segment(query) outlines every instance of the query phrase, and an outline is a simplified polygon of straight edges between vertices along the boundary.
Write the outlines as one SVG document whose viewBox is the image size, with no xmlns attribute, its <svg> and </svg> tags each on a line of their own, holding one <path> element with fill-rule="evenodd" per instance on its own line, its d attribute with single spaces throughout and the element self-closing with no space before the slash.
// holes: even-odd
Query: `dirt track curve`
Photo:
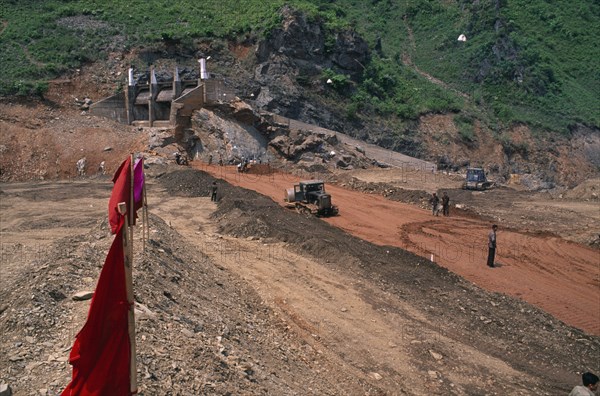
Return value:
<svg viewBox="0 0 600 396">
<path fill-rule="evenodd" d="M 588 309 L 600 305 L 600 252 L 585 246 L 566 241 L 554 236 L 529 234 L 516 230 L 499 229 L 497 256 L 498 268 L 488 268 L 485 263 L 487 254 L 487 235 L 490 223 L 479 219 L 460 216 L 442 217 L 433 217 L 429 211 L 407 204 L 388 200 L 381 196 L 367 194 L 328 184 L 326 188 L 332 195 L 333 200 L 340 210 L 340 215 L 324 220 L 360 238 L 376 244 L 401 247 L 429 259 L 433 256 L 434 261 L 483 288 L 517 297 L 541 308 L 568 324 L 595 335 L 600 335 L 600 311 Z M 277 202 L 282 202 L 284 191 L 298 181 L 297 177 L 287 174 L 258 175 L 238 174 L 234 167 L 223 167 L 194 164 L 196 168 L 203 170 L 234 185 L 253 190 L 270 197 Z"/>
</svg>

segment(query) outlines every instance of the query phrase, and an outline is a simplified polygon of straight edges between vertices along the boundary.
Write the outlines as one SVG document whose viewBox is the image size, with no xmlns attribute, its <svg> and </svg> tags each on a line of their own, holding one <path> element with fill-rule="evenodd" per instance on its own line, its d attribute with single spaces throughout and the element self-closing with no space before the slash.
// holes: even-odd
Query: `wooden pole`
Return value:
<svg viewBox="0 0 600 396">
<path fill-rule="evenodd" d="M 134 169 L 133 154 L 130 154 L 130 198 L 129 213 L 124 214 L 129 218 L 124 224 L 128 226 L 123 234 L 127 236 L 127 249 L 125 249 L 125 271 L 127 295 L 129 308 L 128 315 L 128 329 L 130 344 L 130 392 L 133 394 L 137 393 L 137 363 L 136 350 L 135 327 L 135 317 L 134 313 L 135 305 L 133 287 L 132 267 L 133 265 L 133 225 L 135 220 L 134 199 Z"/>
<path fill-rule="evenodd" d="M 143 250 L 145 253 L 146 239 L 150 240 L 149 239 L 149 223 L 148 216 L 147 199 L 145 183 L 144 181 L 143 190 L 143 210 L 142 214 L 143 218 Z M 145 176 L 144 179 L 145 181 Z"/>
</svg>

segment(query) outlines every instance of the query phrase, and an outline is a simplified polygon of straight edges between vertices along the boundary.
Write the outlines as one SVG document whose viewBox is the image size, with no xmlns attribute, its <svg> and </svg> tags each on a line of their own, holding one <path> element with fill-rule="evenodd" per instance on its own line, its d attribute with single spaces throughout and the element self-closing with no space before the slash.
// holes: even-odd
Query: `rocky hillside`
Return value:
<svg viewBox="0 0 600 396">
<path fill-rule="evenodd" d="M 558 186 L 572 187 L 589 178 L 600 175 L 600 132 L 596 126 L 587 126 L 582 122 L 571 122 L 570 131 L 550 132 L 523 124 L 504 124 L 491 117 L 486 104 L 477 99 L 473 92 L 467 93 L 421 70 L 411 55 L 415 46 L 414 39 L 421 33 L 409 25 L 408 36 L 414 41 L 401 44 L 407 47 L 404 58 L 384 58 L 386 38 L 372 43 L 355 30 L 342 25 L 332 28 L 330 19 L 286 6 L 277 10 L 280 19 L 265 35 L 255 31 L 211 39 L 199 39 L 192 42 L 174 38 L 166 33 L 163 39 L 145 47 L 128 47 L 120 36 L 111 41 L 111 45 L 101 50 L 106 56 L 77 69 L 68 67 L 44 94 L 48 105 L 64 104 L 69 94 L 81 99 L 87 96 L 98 101 L 123 85 L 129 64 L 134 64 L 143 72 L 151 62 L 159 70 L 171 70 L 176 63 L 188 77 L 194 77 L 198 57 L 209 57 L 208 68 L 215 78 L 222 79 L 228 87 L 257 112 L 266 111 L 343 133 L 436 163 L 440 169 L 462 170 L 469 165 L 486 167 L 494 177 L 506 181 L 516 174 L 528 189 L 548 189 Z M 97 32 L 99 26 L 110 27 L 110 23 L 99 24 L 94 13 L 84 16 L 61 18 L 58 24 L 68 31 Z M 404 87 L 405 105 L 391 110 L 389 103 L 377 98 L 398 94 L 398 86 Z M 6 22 L 0 39 L 9 39 L 19 25 Z M 417 97 L 430 99 L 433 103 L 416 112 L 417 104 L 410 101 Z M 382 66 L 383 60 L 402 68 L 404 74 L 398 75 Z M 65 13 L 77 13 L 74 7 Z M 366 88 L 371 94 L 363 94 Z"/>
<path fill-rule="evenodd" d="M 468 116 L 466 120 L 474 126 L 465 130 L 465 115 L 460 113 L 425 115 L 399 130 L 402 125 L 374 113 L 364 117 L 350 117 L 338 103 L 344 100 L 344 91 L 336 90 L 332 81 L 323 79 L 323 72 L 332 68 L 345 75 L 356 85 L 362 77 L 362 69 L 371 56 L 371 51 L 362 38 L 351 30 L 338 34 L 332 50 L 325 51 L 325 27 L 318 21 L 309 21 L 303 14 L 284 8 L 282 27 L 274 30 L 268 38 L 253 44 L 245 43 L 239 45 L 236 50 L 213 56 L 218 59 L 225 57 L 226 61 L 215 65 L 237 89 L 241 96 L 259 110 L 265 110 L 348 134 L 382 146 L 435 162 L 443 169 L 458 170 L 468 165 L 483 166 L 506 180 L 513 174 L 522 174 L 528 188 L 552 188 L 557 185 L 573 186 L 591 176 L 598 175 L 600 171 L 600 130 L 582 125 L 575 126 L 569 137 L 557 133 L 537 134 L 525 125 L 515 125 L 501 131 L 493 130 L 475 116 Z M 235 65 L 236 74 L 232 73 L 230 65 Z M 350 83 L 345 90 L 352 90 Z"/>
</svg>

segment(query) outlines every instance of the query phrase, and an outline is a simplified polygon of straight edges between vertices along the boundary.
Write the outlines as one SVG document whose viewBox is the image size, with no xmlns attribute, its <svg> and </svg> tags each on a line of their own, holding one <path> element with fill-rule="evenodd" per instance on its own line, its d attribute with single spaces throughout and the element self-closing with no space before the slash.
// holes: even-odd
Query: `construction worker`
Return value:
<svg viewBox="0 0 600 396">
<path fill-rule="evenodd" d="M 487 265 L 492 268 L 496 267 L 494 262 L 495 260 L 496 244 L 496 234 L 498 227 L 496 224 L 493 224 L 491 230 L 488 235 L 488 254 Z"/>
<path fill-rule="evenodd" d="M 438 208 L 440 200 L 436 193 L 433 193 L 432 196 L 431 201 L 430 199 L 432 206 L 432 213 L 434 216 L 438 216 L 439 214 L 439 208 Z"/>
<path fill-rule="evenodd" d="M 442 208 L 443 216 L 449 216 L 449 197 L 447 194 L 447 192 L 443 192 L 442 201 Z"/>
<path fill-rule="evenodd" d="M 211 188 L 211 201 L 213 202 L 217 202 L 217 185 L 216 181 L 213 181 Z"/>
</svg>

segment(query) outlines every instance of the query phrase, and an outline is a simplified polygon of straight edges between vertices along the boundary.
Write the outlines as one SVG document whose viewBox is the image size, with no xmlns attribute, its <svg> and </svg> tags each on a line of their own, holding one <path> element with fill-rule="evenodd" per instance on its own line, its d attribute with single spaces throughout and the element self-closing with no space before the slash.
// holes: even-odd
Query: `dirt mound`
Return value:
<svg viewBox="0 0 600 396">
<path fill-rule="evenodd" d="M 410 301 L 428 318 L 421 325 L 428 328 L 443 320 L 446 334 L 494 356 L 508 358 L 509 363 L 543 379 L 539 385 L 551 393 L 559 389 L 570 375 L 582 367 L 593 367 L 597 362 L 596 358 L 600 343 L 598 337 L 588 337 L 581 332 L 565 325 L 548 314 L 519 300 L 498 294 L 483 291 L 446 270 L 420 257 L 401 249 L 384 246 L 377 246 L 354 237 L 318 219 L 305 217 L 285 209 L 270 200 L 251 191 L 231 187 L 223 182 L 223 193 L 215 214 L 222 231 L 236 236 L 269 238 L 286 242 L 294 249 L 313 258 L 324 265 L 375 282 L 388 292 Z M 186 188 L 182 180 L 189 180 L 199 186 L 209 185 L 213 176 L 191 170 L 177 173 L 160 181 L 173 180 Z M 535 363 L 529 358 L 536 355 Z M 567 351 L 563 345 L 571 345 Z M 561 361 L 561 369 L 555 363 Z"/>
<path fill-rule="evenodd" d="M 300 394 L 309 383 L 316 394 L 327 394 L 336 387 L 324 376 L 314 372 L 310 364 L 316 357 L 316 351 L 302 345 L 262 303 L 255 293 L 239 279 L 210 260 L 203 253 L 181 243 L 181 237 L 158 217 L 151 216 L 151 238 L 144 253 L 138 252 L 135 259 L 134 284 L 136 304 L 139 392 L 147 394 Z M 43 388 L 55 395 L 70 381 L 71 369 L 66 362 L 73 339 L 86 317 L 87 304 L 69 299 L 76 291 L 92 289 L 112 239 L 108 234 L 106 220 L 97 222 L 87 234 L 62 239 L 48 249 L 48 253 L 35 261 L 31 272 L 22 272 L 11 286 L 0 291 L 0 300 L 9 305 L 0 307 L 0 331 L 3 335 L 0 345 L 6 359 L 0 365 L 0 377 L 10 384 L 15 394 L 32 394 Z M 16 259 L 19 251 L 2 251 L 8 260 Z"/>
<path fill-rule="evenodd" d="M 577 186 L 563 194 L 564 198 L 576 200 L 600 200 L 600 179 L 590 179 L 581 183 Z"/>
<path fill-rule="evenodd" d="M 348 187 L 362 192 L 381 195 L 391 200 L 412 204 L 416 204 L 423 207 L 428 206 L 430 195 L 429 193 L 423 190 L 413 189 L 405 189 L 394 185 L 390 183 L 380 182 L 370 182 L 361 180 L 355 177 L 344 177 L 343 175 L 336 180 L 340 185 Z"/>
</svg>

